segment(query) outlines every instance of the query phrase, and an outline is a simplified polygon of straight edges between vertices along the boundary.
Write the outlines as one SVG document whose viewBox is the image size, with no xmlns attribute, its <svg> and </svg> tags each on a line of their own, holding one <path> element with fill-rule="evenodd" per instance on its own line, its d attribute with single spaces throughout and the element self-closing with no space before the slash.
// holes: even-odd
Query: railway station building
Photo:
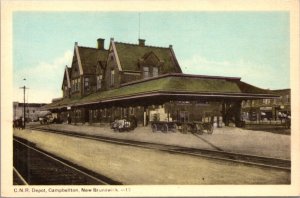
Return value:
<svg viewBox="0 0 300 198">
<path fill-rule="evenodd" d="M 241 120 L 242 102 L 252 100 L 273 99 L 278 97 L 272 91 L 259 88 L 241 81 L 242 78 L 183 74 L 172 46 L 164 47 L 147 46 L 144 39 L 139 39 L 138 44 L 121 43 L 110 38 L 109 49 L 104 48 L 105 39 L 97 39 L 98 48 L 93 48 L 80 46 L 75 42 L 73 59 L 71 65 L 65 67 L 62 87 L 63 97 L 55 100 L 45 108 L 56 114 L 61 120 L 74 124 L 81 123 L 110 123 L 117 119 L 133 117 L 137 120 L 138 125 L 146 125 L 153 120 L 186 122 L 195 121 L 211 121 L 220 127 L 232 123 L 238 126 Z"/>
</svg>

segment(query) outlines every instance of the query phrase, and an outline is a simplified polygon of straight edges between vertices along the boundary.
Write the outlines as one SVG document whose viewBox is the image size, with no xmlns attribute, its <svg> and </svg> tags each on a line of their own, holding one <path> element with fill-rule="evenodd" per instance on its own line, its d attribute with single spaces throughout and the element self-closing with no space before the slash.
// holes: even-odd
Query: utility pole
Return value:
<svg viewBox="0 0 300 198">
<path fill-rule="evenodd" d="M 25 84 L 22 88 L 21 86 L 20 89 L 23 89 L 23 97 L 24 101 L 23 106 L 23 129 L 25 129 L 26 123 L 25 125 L 26 121 L 26 107 L 25 102 L 26 104 L 25 97 L 25 93 L 26 91 L 25 90 L 29 88 L 26 88 Z M 24 78 L 23 80 L 25 81 L 27 79 Z"/>
</svg>

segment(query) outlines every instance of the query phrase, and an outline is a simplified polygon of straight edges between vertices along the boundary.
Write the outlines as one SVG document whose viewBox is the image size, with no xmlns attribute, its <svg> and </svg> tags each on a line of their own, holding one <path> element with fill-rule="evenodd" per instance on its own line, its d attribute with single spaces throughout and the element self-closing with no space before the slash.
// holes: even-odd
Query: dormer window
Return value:
<svg viewBox="0 0 300 198">
<path fill-rule="evenodd" d="M 149 78 L 149 67 L 145 66 L 143 68 L 143 78 Z"/>
</svg>

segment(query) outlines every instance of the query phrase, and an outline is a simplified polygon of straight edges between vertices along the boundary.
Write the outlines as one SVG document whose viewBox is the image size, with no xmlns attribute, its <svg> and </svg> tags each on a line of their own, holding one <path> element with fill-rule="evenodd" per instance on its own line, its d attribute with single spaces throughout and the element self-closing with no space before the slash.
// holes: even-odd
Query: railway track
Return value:
<svg viewBox="0 0 300 198">
<path fill-rule="evenodd" d="M 117 144 L 122 145 L 126 145 L 158 150 L 171 153 L 180 154 L 184 154 L 208 158 L 213 159 L 239 163 L 256 166 L 279 169 L 290 171 L 291 169 L 291 161 L 289 160 L 273 158 L 252 155 L 248 155 L 237 153 L 221 151 L 192 148 L 159 144 L 155 143 L 144 142 L 138 141 L 121 139 L 101 136 L 97 135 L 91 135 L 75 132 L 58 130 L 50 129 L 46 129 L 38 127 L 30 128 L 35 130 L 53 133 L 75 137 L 89 139 Z"/>
<path fill-rule="evenodd" d="M 15 185 L 99 185 L 122 184 L 112 180 L 102 175 L 95 173 L 84 168 L 66 161 L 65 160 L 46 152 L 39 149 L 35 147 L 35 145 L 21 138 L 13 137 L 13 145 L 14 149 L 13 156 L 14 172 L 13 176 Z"/>
</svg>

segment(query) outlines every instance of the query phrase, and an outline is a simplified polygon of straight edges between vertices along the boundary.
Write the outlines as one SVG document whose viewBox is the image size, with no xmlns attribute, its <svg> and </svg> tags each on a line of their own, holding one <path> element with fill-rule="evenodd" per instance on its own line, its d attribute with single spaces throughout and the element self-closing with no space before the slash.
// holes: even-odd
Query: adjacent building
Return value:
<svg viewBox="0 0 300 198">
<path fill-rule="evenodd" d="M 25 114 L 26 120 L 31 121 L 38 120 L 38 115 L 42 108 L 42 107 L 46 105 L 46 103 L 25 103 Z M 18 119 L 22 117 L 23 119 L 24 115 L 24 103 L 14 102 L 13 103 L 13 116 L 14 120 Z"/>
<path fill-rule="evenodd" d="M 104 39 L 98 39 L 98 48 L 92 48 L 80 46 L 75 42 L 73 59 L 70 67 L 66 66 L 62 83 L 63 97 L 44 107 L 66 122 L 75 123 L 109 123 L 116 119 L 134 117 L 142 125 L 146 125 L 154 119 L 158 119 L 166 121 L 178 121 L 182 122 L 210 120 L 216 122 L 218 126 L 227 125 L 231 122 L 237 124 L 241 121 L 242 101 L 279 98 L 272 91 L 258 88 L 249 84 L 242 82 L 240 78 L 232 77 L 208 76 L 183 74 L 174 52 L 172 45 L 165 47 L 158 47 L 146 45 L 145 40 L 139 39 L 138 44 L 133 44 L 117 42 L 110 38 L 109 49 L 104 49 Z"/>
<path fill-rule="evenodd" d="M 242 106 L 243 116 L 245 120 L 255 121 L 268 120 L 280 120 L 285 119 L 291 116 L 291 90 L 289 89 L 280 89 L 278 90 L 272 90 L 273 93 L 279 96 L 280 97 L 271 99 L 269 98 L 257 100 L 249 100 L 243 101 Z"/>
</svg>

